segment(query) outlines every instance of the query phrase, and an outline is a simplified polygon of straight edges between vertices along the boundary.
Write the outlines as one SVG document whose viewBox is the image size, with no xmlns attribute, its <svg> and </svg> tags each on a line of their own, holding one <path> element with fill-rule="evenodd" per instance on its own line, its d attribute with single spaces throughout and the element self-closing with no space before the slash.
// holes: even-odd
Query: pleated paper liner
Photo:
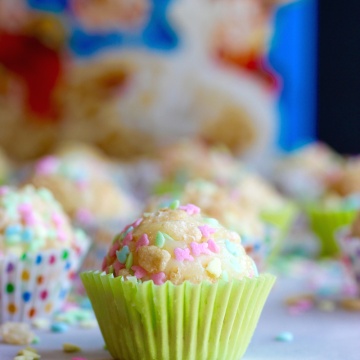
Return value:
<svg viewBox="0 0 360 360">
<path fill-rule="evenodd" d="M 298 213 L 297 207 L 294 204 L 290 203 L 280 210 L 268 211 L 264 211 L 261 215 L 262 219 L 267 223 L 274 227 L 275 233 L 272 237 L 268 262 L 272 261 L 278 256 L 282 249 L 283 243 L 286 238 L 291 227 Z"/>
<path fill-rule="evenodd" d="M 62 305 L 70 288 L 74 270 L 78 269 L 78 257 L 74 250 L 62 249 L 54 249 L 26 255 L 20 258 L 15 256 L 9 255 L 0 260 L 0 323 L 8 321 L 30 321 L 37 317 L 48 317 L 55 311 L 59 309 Z"/>
<path fill-rule="evenodd" d="M 313 231 L 317 236 L 319 238 L 321 247 L 320 254 L 321 257 L 336 257 L 340 255 L 340 248 L 335 236 L 336 231 L 340 228 L 350 224 L 355 218 L 358 210 L 323 210 L 312 206 L 308 211 L 310 226 Z"/>
<path fill-rule="evenodd" d="M 239 360 L 245 352 L 253 334 L 266 299 L 275 281 L 275 277 L 267 274 L 255 278 L 226 282 L 222 280 L 214 284 L 206 282 L 197 285 L 187 282 L 176 286 L 169 281 L 159 287 L 151 281 L 140 283 L 128 281 L 98 272 L 84 272 L 81 277 L 91 302 L 106 344 L 111 354 L 115 359 L 138 360 L 206 360 L 214 359 Z"/>
</svg>

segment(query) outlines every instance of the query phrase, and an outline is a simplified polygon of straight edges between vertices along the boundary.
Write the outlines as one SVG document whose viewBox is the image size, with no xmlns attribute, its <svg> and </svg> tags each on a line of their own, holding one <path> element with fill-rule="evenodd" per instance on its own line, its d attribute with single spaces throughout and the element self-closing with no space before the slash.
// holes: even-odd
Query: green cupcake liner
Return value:
<svg viewBox="0 0 360 360">
<path fill-rule="evenodd" d="M 196 284 L 188 282 L 176 286 L 169 281 L 159 287 L 151 281 L 137 283 L 97 272 L 85 272 L 80 275 L 90 299 L 108 350 L 115 359 L 128 360 L 207 360 L 214 359 L 239 360 L 245 352 L 253 334 L 266 299 L 275 281 L 275 277 L 267 274 L 252 279 L 236 280 L 230 282 L 220 281 L 214 284 L 207 282 Z"/>
<path fill-rule="evenodd" d="M 321 247 L 320 254 L 321 257 L 335 257 L 340 255 L 340 248 L 335 236 L 336 231 L 341 227 L 348 225 L 355 219 L 358 210 L 324 210 L 316 208 L 310 208 L 308 211 L 308 215 L 311 228 L 318 238 L 319 238 Z"/>
<path fill-rule="evenodd" d="M 298 213 L 298 209 L 294 204 L 290 203 L 281 210 L 271 211 L 264 211 L 261 215 L 262 219 L 267 223 L 273 226 L 276 230 L 276 235 L 272 236 L 271 243 L 272 241 L 270 253 L 268 258 L 268 262 L 270 262 L 276 258 L 280 254 L 283 243 L 286 238 L 293 223 Z"/>
</svg>

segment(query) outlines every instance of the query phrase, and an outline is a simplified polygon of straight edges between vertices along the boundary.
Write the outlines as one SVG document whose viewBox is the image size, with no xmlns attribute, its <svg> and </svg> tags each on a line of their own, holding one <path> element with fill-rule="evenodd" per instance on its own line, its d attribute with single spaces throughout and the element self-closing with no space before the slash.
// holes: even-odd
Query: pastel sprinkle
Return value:
<svg viewBox="0 0 360 360">
<path fill-rule="evenodd" d="M 84 320 L 79 323 L 79 326 L 84 329 L 90 329 L 98 327 L 98 325 L 97 321 L 93 319 L 88 319 L 90 320 Z"/>
<path fill-rule="evenodd" d="M 127 226 L 123 231 L 120 236 L 120 239 L 123 240 L 126 236 L 126 235 L 134 230 L 134 227 L 130 225 L 131 226 Z"/>
<path fill-rule="evenodd" d="M 126 269 L 130 269 L 133 264 L 133 253 L 130 253 L 128 257 L 127 256 L 126 265 Z"/>
<path fill-rule="evenodd" d="M 162 233 L 164 236 L 166 240 L 170 241 L 174 241 L 174 239 L 169 235 L 165 233 Z"/>
<path fill-rule="evenodd" d="M 116 275 L 118 275 L 118 274 L 120 270 L 125 268 L 125 265 L 122 263 L 118 261 L 115 261 L 113 265 L 114 270 Z"/>
<path fill-rule="evenodd" d="M 174 254 L 177 261 L 181 261 L 181 262 L 186 260 L 193 261 L 194 259 L 190 254 L 190 249 L 186 248 L 185 249 L 179 248 L 175 248 L 174 250 Z"/>
<path fill-rule="evenodd" d="M 203 221 L 208 224 L 215 226 L 218 226 L 219 224 L 218 220 L 214 218 L 203 218 Z"/>
<path fill-rule="evenodd" d="M 206 271 L 212 275 L 217 278 L 219 278 L 222 273 L 221 262 L 221 260 L 217 258 L 211 260 L 207 266 L 206 269 Z"/>
<path fill-rule="evenodd" d="M 23 203 L 19 205 L 18 208 L 19 213 L 23 215 L 24 214 L 28 213 L 32 211 L 32 207 L 31 204 L 27 203 Z"/>
<path fill-rule="evenodd" d="M 139 226 L 143 220 L 143 218 L 139 218 L 132 224 L 133 228 L 135 228 Z"/>
<path fill-rule="evenodd" d="M 230 253 L 234 256 L 236 256 L 240 255 L 240 251 L 235 244 L 226 239 L 225 242 L 226 249 L 227 249 L 229 253 Z"/>
<path fill-rule="evenodd" d="M 186 204 L 188 205 L 183 205 L 178 208 L 181 210 L 182 210 L 186 211 L 189 215 L 193 215 L 201 213 L 200 212 L 200 208 L 195 205 L 191 204 Z"/>
<path fill-rule="evenodd" d="M 50 328 L 52 332 L 61 333 L 63 333 L 69 330 L 67 329 L 69 328 L 67 324 L 59 322 L 56 322 L 52 324 Z"/>
<path fill-rule="evenodd" d="M 208 244 L 206 243 L 202 243 L 192 242 L 190 245 L 193 255 L 197 257 L 198 256 L 199 256 L 202 254 L 210 254 L 210 252 L 208 249 Z"/>
<path fill-rule="evenodd" d="M 164 246 L 165 242 L 165 237 L 163 233 L 159 231 L 158 230 L 155 241 L 156 246 L 159 246 L 157 247 L 162 248 Z"/>
<path fill-rule="evenodd" d="M 219 253 L 220 252 L 220 248 L 213 239 L 209 239 L 207 242 L 208 245 L 208 249 L 213 252 L 215 253 Z"/>
<path fill-rule="evenodd" d="M 116 255 L 119 262 L 124 264 L 126 261 L 127 257 L 130 252 L 129 248 L 128 246 L 124 246 L 120 251 L 116 251 Z"/>
<path fill-rule="evenodd" d="M 177 209 L 179 207 L 180 203 L 180 201 L 176 199 L 177 200 L 172 201 L 169 205 L 169 208 L 173 210 Z"/>
<path fill-rule="evenodd" d="M 292 342 L 294 338 L 293 334 L 290 332 L 280 332 L 275 338 L 276 341 L 283 342 Z"/>
<path fill-rule="evenodd" d="M 145 269 L 140 266 L 132 266 L 131 268 L 134 272 L 134 276 L 138 279 L 140 279 L 144 277 L 145 275 L 146 277 L 147 271 Z"/>
<path fill-rule="evenodd" d="M 80 352 L 81 350 L 82 349 L 78 346 L 70 343 L 64 343 L 63 346 L 63 351 L 67 353 L 71 353 Z"/>
<path fill-rule="evenodd" d="M 115 242 L 111 247 L 109 251 L 109 256 L 111 257 L 116 255 L 116 251 L 118 251 L 120 247 L 120 244 L 117 242 Z"/>
<path fill-rule="evenodd" d="M 133 238 L 133 234 L 134 233 L 130 232 L 124 237 L 123 242 L 124 247 L 125 245 L 129 245 Z"/>
<path fill-rule="evenodd" d="M 40 160 L 36 163 L 35 168 L 36 173 L 43 175 L 47 175 L 55 172 L 57 168 L 59 165 L 59 161 L 56 157 L 52 156 L 47 156 Z"/>
<path fill-rule="evenodd" d="M 164 272 L 161 272 L 151 275 L 151 279 L 152 279 L 155 285 L 160 285 L 164 284 L 166 276 Z"/>
<path fill-rule="evenodd" d="M 21 237 L 22 241 L 27 242 L 31 241 L 33 237 L 33 231 L 31 229 L 27 228 L 25 228 L 22 232 Z"/>
<path fill-rule="evenodd" d="M 37 318 L 32 321 L 32 324 L 35 328 L 44 330 L 49 329 L 50 325 L 50 323 L 48 319 L 42 318 Z"/>
<path fill-rule="evenodd" d="M 198 227 L 203 236 L 207 238 L 211 235 L 216 232 L 216 229 L 213 228 L 206 224 Z"/>
<path fill-rule="evenodd" d="M 39 344 L 40 342 L 40 338 L 37 336 L 36 335 L 31 343 L 34 344 Z"/>
<path fill-rule="evenodd" d="M 148 236 L 147 234 L 143 234 L 137 242 L 136 245 L 136 250 L 137 252 L 140 247 L 149 245 L 149 241 Z"/>
</svg>

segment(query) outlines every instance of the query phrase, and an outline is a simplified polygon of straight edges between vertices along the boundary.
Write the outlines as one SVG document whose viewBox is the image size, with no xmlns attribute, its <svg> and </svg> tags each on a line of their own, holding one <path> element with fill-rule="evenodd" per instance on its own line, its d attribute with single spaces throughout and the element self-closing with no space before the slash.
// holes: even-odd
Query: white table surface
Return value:
<svg viewBox="0 0 360 360">
<path fill-rule="evenodd" d="M 299 315 L 290 315 L 283 303 L 284 297 L 303 292 L 303 286 L 302 282 L 278 279 L 277 283 L 269 297 L 250 345 L 243 359 L 248 360 L 360 360 L 360 313 L 354 313 L 339 309 L 333 312 L 324 312 L 315 308 Z M 104 342 L 98 329 L 71 329 L 62 335 L 44 331 L 36 331 L 41 341 L 35 347 L 41 355 L 41 360 L 70 360 L 74 357 L 80 357 L 90 360 L 107 360 L 112 358 L 103 348 Z M 8 360 L 13 359 L 18 350 L 25 347 L 0 344 L 0 360 Z M 79 353 L 73 354 L 66 354 L 61 350 L 63 342 L 68 342 L 78 345 L 84 350 Z M 294 341 L 287 343 L 274 341 L 274 336 L 284 331 L 290 331 L 294 336 Z"/>
</svg>

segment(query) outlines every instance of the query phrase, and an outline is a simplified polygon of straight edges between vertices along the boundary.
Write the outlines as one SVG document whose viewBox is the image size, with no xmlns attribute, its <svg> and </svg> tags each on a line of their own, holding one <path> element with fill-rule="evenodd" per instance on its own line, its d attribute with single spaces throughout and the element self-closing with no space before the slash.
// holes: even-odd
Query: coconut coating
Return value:
<svg viewBox="0 0 360 360">
<path fill-rule="evenodd" d="M 191 204 L 180 206 L 176 201 L 168 207 L 152 213 L 144 213 L 142 217 L 126 227 L 115 239 L 103 263 L 103 270 L 116 276 L 122 276 L 126 279 L 134 275 L 139 281 L 153 280 L 155 284 L 160 285 L 168 280 L 177 285 L 187 281 L 198 283 L 205 281 L 215 282 L 220 279 L 229 280 L 257 276 L 257 268 L 253 261 L 246 253 L 242 245 L 240 236 L 235 232 L 226 229 L 213 218 L 206 218 L 202 216 L 198 207 Z"/>
</svg>

